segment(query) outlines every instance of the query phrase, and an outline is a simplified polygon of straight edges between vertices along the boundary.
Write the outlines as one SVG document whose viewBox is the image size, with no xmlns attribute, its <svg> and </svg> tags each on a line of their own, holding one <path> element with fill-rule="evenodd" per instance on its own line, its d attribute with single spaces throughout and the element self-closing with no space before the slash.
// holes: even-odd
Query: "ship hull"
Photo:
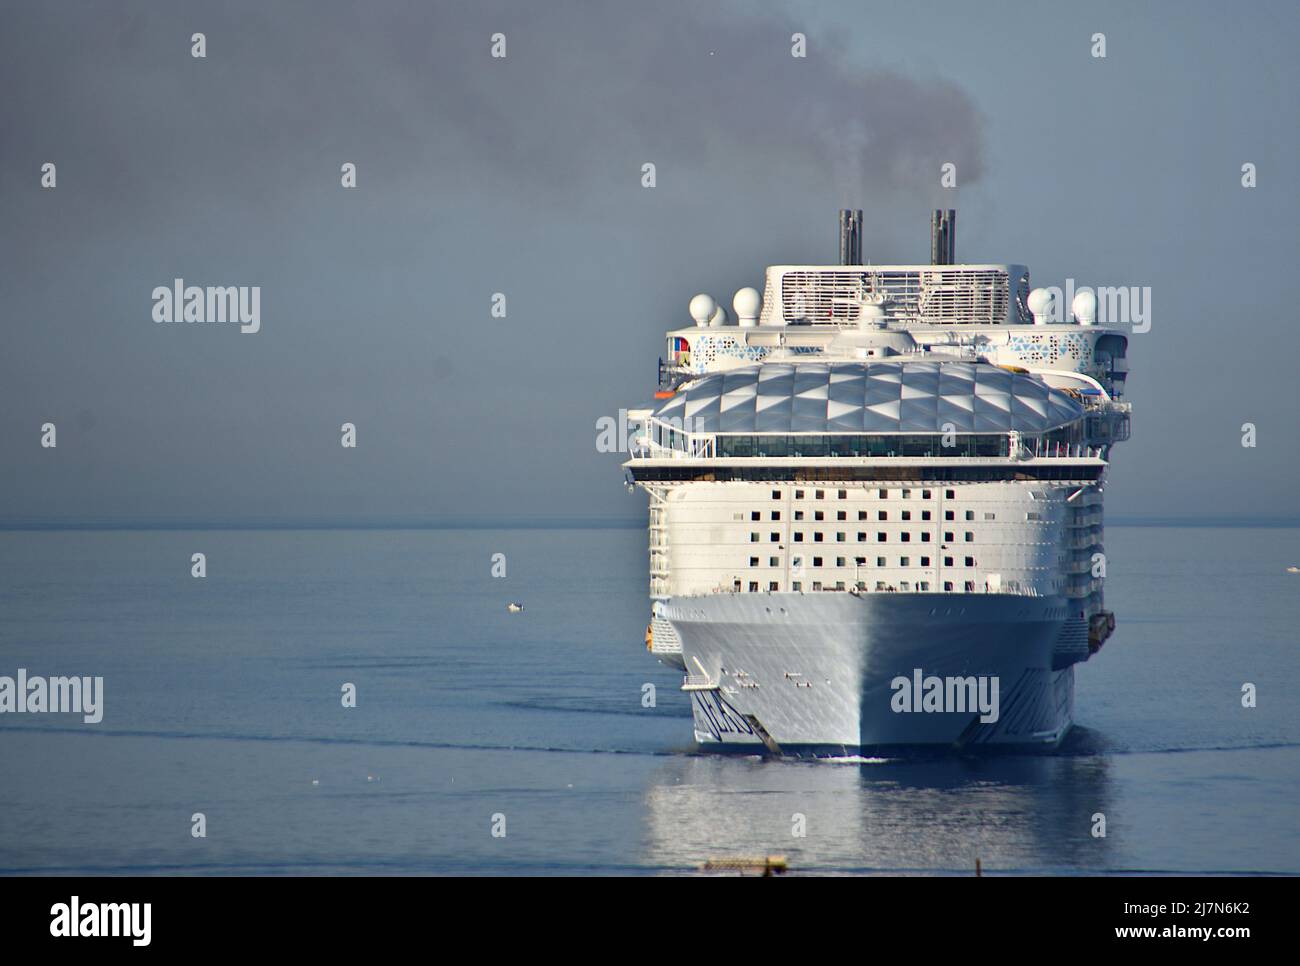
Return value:
<svg viewBox="0 0 1300 966">
<path fill-rule="evenodd" d="M 1055 748 L 1072 726 L 1073 667 L 1054 668 L 1053 653 L 1067 615 L 1065 599 L 1006 594 L 776 593 L 706 595 L 660 601 L 657 614 L 671 623 L 681 642 L 697 742 L 706 750 L 777 753 L 800 756 L 895 754 L 908 749 Z"/>
</svg>

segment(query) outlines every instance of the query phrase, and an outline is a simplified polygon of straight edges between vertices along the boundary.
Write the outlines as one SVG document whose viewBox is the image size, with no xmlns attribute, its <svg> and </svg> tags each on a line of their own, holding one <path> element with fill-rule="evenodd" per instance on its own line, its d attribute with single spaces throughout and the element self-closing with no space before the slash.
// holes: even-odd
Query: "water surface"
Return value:
<svg viewBox="0 0 1300 966">
<path fill-rule="evenodd" d="M 1300 614 L 1300 577 L 1284 570 L 1300 561 L 1300 529 L 1107 527 L 1107 600 L 1120 623 L 1100 655 L 1078 668 L 1077 729 L 1060 754 L 903 761 L 789 762 L 695 754 L 680 675 L 649 658 L 642 644 L 648 611 L 643 530 L 16 531 L 0 533 L 0 673 L 100 675 L 105 678 L 105 719 L 93 726 L 72 715 L 0 716 L 0 872 L 207 873 L 649 873 L 693 870 L 709 856 L 782 852 L 795 870 L 968 872 L 978 857 L 988 871 L 1084 873 L 1129 871 L 1300 872 L 1296 827 L 1300 750 L 1296 648 Z M 190 577 L 190 556 L 207 554 L 207 579 Z M 1258 687 L 1258 708 L 1240 705 L 1245 681 Z M 491 555 L 506 554 L 507 577 L 491 577 Z M 342 708 L 340 688 L 354 683 L 358 707 Z M 207 838 L 190 835 L 195 812 L 206 815 Z M 656 707 L 642 707 L 644 684 L 656 685 Z M 1106 837 L 1091 835 L 1096 813 L 1106 815 Z M 505 837 L 490 834 L 497 815 L 505 816 Z M 794 836 L 795 815 L 805 816 L 806 836 Z"/>
</svg>

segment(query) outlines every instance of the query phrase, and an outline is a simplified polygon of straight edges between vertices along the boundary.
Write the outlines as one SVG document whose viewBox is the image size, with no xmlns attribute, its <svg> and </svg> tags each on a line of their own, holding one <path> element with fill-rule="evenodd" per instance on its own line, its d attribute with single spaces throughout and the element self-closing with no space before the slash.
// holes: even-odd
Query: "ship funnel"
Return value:
<svg viewBox="0 0 1300 966">
<path fill-rule="evenodd" d="M 839 214 L 840 234 L 840 265 L 862 265 L 861 244 L 861 237 L 863 218 L 862 210 L 841 209 Z"/>
<path fill-rule="evenodd" d="M 935 265 L 948 265 L 955 264 L 955 210 L 951 209 L 946 210 L 936 209 L 932 215 L 931 250 L 931 263 Z"/>
</svg>

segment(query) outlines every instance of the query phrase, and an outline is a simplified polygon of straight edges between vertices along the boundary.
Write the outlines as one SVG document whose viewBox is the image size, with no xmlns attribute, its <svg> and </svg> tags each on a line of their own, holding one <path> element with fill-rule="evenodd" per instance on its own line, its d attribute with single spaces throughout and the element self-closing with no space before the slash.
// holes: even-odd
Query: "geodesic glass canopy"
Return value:
<svg viewBox="0 0 1300 966">
<path fill-rule="evenodd" d="M 1039 435 L 1082 418 L 1083 405 L 1068 393 L 1051 387 L 1032 374 L 1013 372 L 991 364 L 917 361 L 832 363 L 769 363 L 705 375 L 684 387 L 657 409 L 653 418 L 678 425 L 690 434 L 828 433 L 994 433 L 1016 431 Z"/>
</svg>

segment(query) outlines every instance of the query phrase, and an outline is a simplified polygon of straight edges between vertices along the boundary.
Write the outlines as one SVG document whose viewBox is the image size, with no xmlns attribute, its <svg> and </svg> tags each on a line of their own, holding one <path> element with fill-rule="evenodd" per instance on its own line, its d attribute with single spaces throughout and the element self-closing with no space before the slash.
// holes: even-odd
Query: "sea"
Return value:
<svg viewBox="0 0 1300 966">
<path fill-rule="evenodd" d="M 781 855 L 796 874 L 974 874 L 989 874 L 1300 873 L 1300 661 L 1300 573 L 1300 528 L 1108 525 L 1106 597 L 1118 627 L 1101 652 L 1077 669 L 1076 729 L 1056 753 L 801 761 L 704 753 L 696 745 L 680 673 L 655 661 L 643 647 L 649 611 L 644 529 L 11 530 L 0 533 L 0 675 L 103 677 L 103 720 L 89 724 L 76 714 L 0 713 L 0 874 L 217 875 L 696 875 L 711 860 Z M 192 577 L 194 553 L 205 554 L 206 577 Z"/>
</svg>

